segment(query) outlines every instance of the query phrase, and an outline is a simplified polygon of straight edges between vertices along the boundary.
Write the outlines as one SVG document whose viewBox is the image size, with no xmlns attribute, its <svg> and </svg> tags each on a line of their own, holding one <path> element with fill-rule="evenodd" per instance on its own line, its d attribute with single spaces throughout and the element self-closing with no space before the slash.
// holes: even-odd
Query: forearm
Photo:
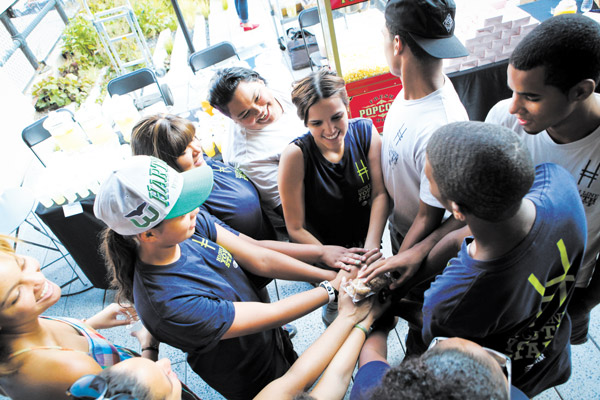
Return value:
<svg viewBox="0 0 600 400">
<path fill-rule="evenodd" d="M 372 361 L 382 361 L 387 362 L 387 344 L 388 332 L 377 330 L 371 333 L 365 342 L 360 354 L 359 361 L 359 367 L 364 365 Z"/>
<path fill-rule="evenodd" d="M 294 295 L 273 303 L 245 302 L 234 302 L 235 316 L 232 325 L 222 338 L 225 339 L 247 335 L 275 328 L 301 317 L 323 305 L 327 304 L 329 297 L 326 290 L 320 286 L 311 290 Z"/>
<path fill-rule="evenodd" d="M 418 250 L 426 256 L 440 240 L 441 240 L 449 233 L 455 230 L 462 228 L 465 224 L 457 220 L 451 216 L 428 235 L 422 240 L 415 245 Z"/>
<path fill-rule="evenodd" d="M 304 244 L 270 240 L 260 240 L 260 241 L 252 239 L 244 235 L 239 235 L 244 237 L 245 240 L 249 239 L 256 245 L 281 253 L 301 261 L 312 264 L 322 261 L 323 251 L 323 246 L 315 244 Z"/>
<path fill-rule="evenodd" d="M 316 237 L 303 227 L 293 228 L 286 224 L 286 228 L 291 241 L 295 243 L 303 244 L 307 244 L 322 245 L 322 244 Z"/>
<path fill-rule="evenodd" d="M 389 213 L 389 200 L 386 192 L 384 192 L 377 195 L 374 199 L 372 203 L 370 216 L 369 227 L 364 247 L 367 249 L 380 248 L 381 244 L 381 240 Z"/>
<path fill-rule="evenodd" d="M 312 396 L 321 400 L 333 399 L 338 400 L 344 397 L 360 352 L 366 338 L 365 332 L 358 328 L 354 328 L 344 343 L 338 351 L 316 386 L 311 393 Z M 368 331 L 371 327 L 371 323 L 363 320 L 360 324 Z"/>
</svg>

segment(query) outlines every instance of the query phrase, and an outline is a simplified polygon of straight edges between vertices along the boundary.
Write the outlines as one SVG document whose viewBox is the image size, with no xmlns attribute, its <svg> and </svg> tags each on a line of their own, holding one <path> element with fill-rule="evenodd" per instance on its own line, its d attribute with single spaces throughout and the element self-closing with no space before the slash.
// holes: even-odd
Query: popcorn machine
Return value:
<svg viewBox="0 0 600 400">
<path fill-rule="evenodd" d="M 383 45 L 382 28 L 385 22 L 384 16 L 385 0 L 317 0 L 324 37 L 325 47 L 330 66 L 334 70 L 345 79 L 347 92 L 350 98 L 350 118 L 362 117 L 370 118 L 379 132 L 382 132 L 385 117 L 392 102 L 402 87 L 400 79 L 390 74 L 384 54 Z"/>
</svg>

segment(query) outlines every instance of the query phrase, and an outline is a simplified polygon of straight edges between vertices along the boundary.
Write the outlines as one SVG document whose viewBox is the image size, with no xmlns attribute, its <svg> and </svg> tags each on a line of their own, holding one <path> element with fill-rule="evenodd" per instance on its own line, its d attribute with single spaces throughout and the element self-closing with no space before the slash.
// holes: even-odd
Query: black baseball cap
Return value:
<svg viewBox="0 0 600 400">
<path fill-rule="evenodd" d="M 456 6 L 453 0 L 390 0 L 387 4 L 385 11 L 386 24 L 393 32 L 404 31 L 408 33 L 422 49 L 435 58 L 456 58 L 469 55 L 468 51 L 454 35 Z"/>
</svg>

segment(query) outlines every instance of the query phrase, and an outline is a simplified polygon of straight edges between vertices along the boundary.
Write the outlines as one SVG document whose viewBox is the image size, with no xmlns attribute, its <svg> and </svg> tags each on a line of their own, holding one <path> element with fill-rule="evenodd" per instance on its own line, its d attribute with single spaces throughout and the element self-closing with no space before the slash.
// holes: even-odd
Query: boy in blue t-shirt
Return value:
<svg viewBox="0 0 600 400">
<path fill-rule="evenodd" d="M 586 222 L 584 212 L 574 180 L 566 170 L 556 164 L 541 164 L 534 168 L 529 152 L 516 134 L 507 128 L 478 122 L 460 122 L 444 126 L 433 134 L 428 144 L 425 172 L 431 184 L 431 192 L 457 220 L 465 222 L 473 234 L 464 240 L 457 257 L 452 259 L 426 292 L 424 301 L 422 339 L 424 344 L 439 336 L 465 338 L 508 355 L 512 361 L 512 380 L 514 385 L 532 397 L 544 390 L 568 380 L 571 366 L 569 340 L 571 325 L 566 309 L 573 292 L 575 279 L 583 258 L 586 241 Z"/>
</svg>

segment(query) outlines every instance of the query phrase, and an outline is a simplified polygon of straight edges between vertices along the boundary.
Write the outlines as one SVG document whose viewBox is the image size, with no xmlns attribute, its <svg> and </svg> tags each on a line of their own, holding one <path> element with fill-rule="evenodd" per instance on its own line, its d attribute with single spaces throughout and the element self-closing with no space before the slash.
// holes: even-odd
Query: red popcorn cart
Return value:
<svg viewBox="0 0 600 400">
<path fill-rule="evenodd" d="M 331 69 L 344 78 L 348 94 L 350 98 L 350 117 L 355 118 L 359 117 L 370 118 L 379 132 L 382 132 L 384 120 L 391 103 L 402 88 L 400 79 L 390 74 L 384 54 L 382 31 L 385 22 L 384 17 L 385 1 L 377 0 L 318 0 L 317 4 L 322 25 L 324 46 Z"/>
</svg>

